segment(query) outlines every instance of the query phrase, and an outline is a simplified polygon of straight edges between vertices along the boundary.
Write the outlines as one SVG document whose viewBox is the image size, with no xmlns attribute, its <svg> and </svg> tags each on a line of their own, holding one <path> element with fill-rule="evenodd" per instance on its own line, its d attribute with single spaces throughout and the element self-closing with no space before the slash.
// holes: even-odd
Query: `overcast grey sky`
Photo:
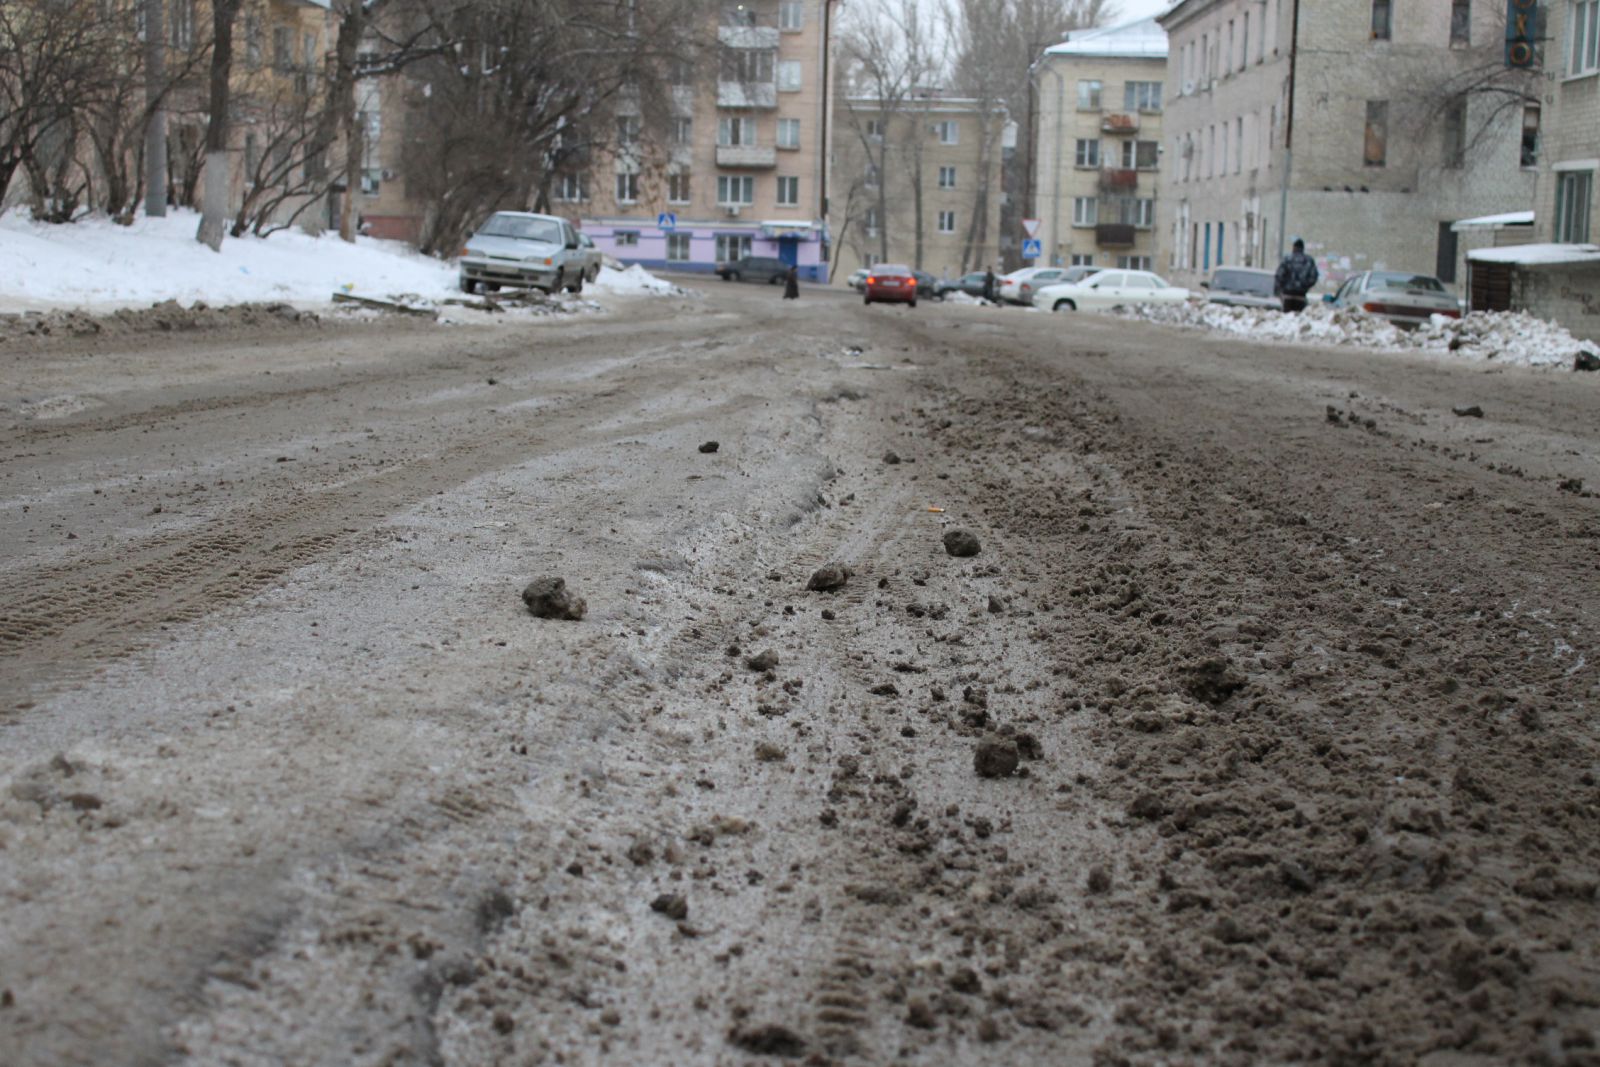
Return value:
<svg viewBox="0 0 1600 1067">
<path fill-rule="evenodd" d="M 1136 18 L 1147 17 L 1161 12 L 1171 4 L 1172 0 L 1120 0 L 1120 7 L 1122 15 L 1119 21 L 1128 21 Z"/>
</svg>

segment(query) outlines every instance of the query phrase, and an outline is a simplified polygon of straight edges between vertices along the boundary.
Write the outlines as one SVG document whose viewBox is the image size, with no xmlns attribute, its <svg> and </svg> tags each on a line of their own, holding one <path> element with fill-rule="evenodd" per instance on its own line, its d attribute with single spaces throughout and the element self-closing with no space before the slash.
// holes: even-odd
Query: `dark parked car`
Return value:
<svg viewBox="0 0 1600 1067">
<path fill-rule="evenodd" d="M 978 298 L 984 297 L 984 287 L 986 275 L 984 271 L 969 272 L 952 282 L 945 283 L 945 292 L 959 291 Z M 998 287 L 998 275 L 995 283 Z"/>
<path fill-rule="evenodd" d="M 912 271 L 908 266 L 895 264 L 877 264 L 871 268 L 865 282 L 864 295 L 864 304 L 870 305 L 875 302 L 904 302 L 915 308 L 918 297 L 918 284 Z"/>
<path fill-rule="evenodd" d="M 719 263 L 715 272 L 725 281 L 741 281 L 772 284 L 778 284 L 784 281 L 789 268 L 787 264 L 777 257 L 745 256 L 735 261 Z"/>
<path fill-rule="evenodd" d="M 949 284 L 942 281 L 933 275 L 923 271 L 913 270 L 912 273 L 916 281 L 919 297 L 938 300 L 943 300 Z"/>
<path fill-rule="evenodd" d="M 1274 294 L 1274 271 L 1249 268 L 1219 267 L 1208 282 L 1202 284 L 1208 291 L 1207 302 L 1233 306 L 1282 309 L 1281 299 Z"/>
</svg>

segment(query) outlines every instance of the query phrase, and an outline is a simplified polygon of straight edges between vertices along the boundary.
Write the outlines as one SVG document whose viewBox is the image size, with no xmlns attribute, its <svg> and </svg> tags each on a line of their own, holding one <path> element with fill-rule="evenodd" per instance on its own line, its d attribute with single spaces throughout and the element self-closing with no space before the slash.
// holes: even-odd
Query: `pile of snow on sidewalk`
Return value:
<svg viewBox="0 0 1600 1067">
<path fill-rule="evenodd" d="M 1451 357 L 1537 367 L 1570 368 L 1578 352 L 1592 348 L 1558 325 L 1520 312 L 1471 312 L 1459 320 L 1434 315 L 1428 324 L 1413 330 L 1400 329 L 1385 320 L 1355 309 L 1313 304 L 1300 314 L 1287 314 L 1271 309 L 1240 308 L 1217 304 L 1192 302 L 1181 305 L 1151 306 L 1123 310 L 1123 314 L 1153 322 L 1216 331 L 1267 342 L 1295 342 L 1441 354 Z"/>
<path fill-rule="evenodd" d="M 352 244 L 331 233 L 313 237 L 293 228 L 264 237 L 225 238 L 220 252 L 212 252 L 194 240 L 200 217 L 196 212 L 179 208 L 163 218 L 140 217 L 129 227 L 91 216 L 68 225 L 41 225 L 17 210 L 0 216 L 0 308 L 80 308 L 97 312 L 174 300 L 186 306 L 200 300 L 210 305 L 268 302 L 327 305 L 336 291 L 381 299 L 400 293 L 431 303 L 460 296 L 456 266 L 419 253 L 403 242 L 360 237 Z M 679 293 L 678 288 L 635 267 L 619 272 L 604 267 L 593 288 L 601 292 L 642 295 Z"/>
</svg>

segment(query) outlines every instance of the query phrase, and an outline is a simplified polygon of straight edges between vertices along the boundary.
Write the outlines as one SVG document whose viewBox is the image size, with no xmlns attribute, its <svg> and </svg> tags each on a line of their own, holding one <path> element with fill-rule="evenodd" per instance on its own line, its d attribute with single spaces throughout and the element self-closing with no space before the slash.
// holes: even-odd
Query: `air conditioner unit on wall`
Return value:
<svg viewBox="0 0 1600 1067">
<path fill-rule="evenodd" d="M 726 213 L 729 218 L 738 218 L 741 213 L 741 207 L 734 205 L 730 205 L 726 207 Z"/>
</svg>

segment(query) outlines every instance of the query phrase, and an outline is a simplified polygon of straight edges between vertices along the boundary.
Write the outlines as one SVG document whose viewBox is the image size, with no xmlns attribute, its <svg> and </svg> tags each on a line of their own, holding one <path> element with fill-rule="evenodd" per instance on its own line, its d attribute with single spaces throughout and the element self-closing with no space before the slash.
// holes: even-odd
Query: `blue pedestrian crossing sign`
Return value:
<svg viewBox="0 0 1600 1067">
<path fill-rule="evenodd" d="M 1021 255 L 1023 259 L 1036 259 L 1041 257 L 1042 253 L 1042 245 L 1040 240 L 1031 238 L 1023 240 Z"/>
<path fill-rule="evenodd" d="M 658 228 L 663 231 L 670 232 L 676 229 L 677 221 L 677 217 L 675 213 L 665 212 L 658 214 Z"/>
</svg>

